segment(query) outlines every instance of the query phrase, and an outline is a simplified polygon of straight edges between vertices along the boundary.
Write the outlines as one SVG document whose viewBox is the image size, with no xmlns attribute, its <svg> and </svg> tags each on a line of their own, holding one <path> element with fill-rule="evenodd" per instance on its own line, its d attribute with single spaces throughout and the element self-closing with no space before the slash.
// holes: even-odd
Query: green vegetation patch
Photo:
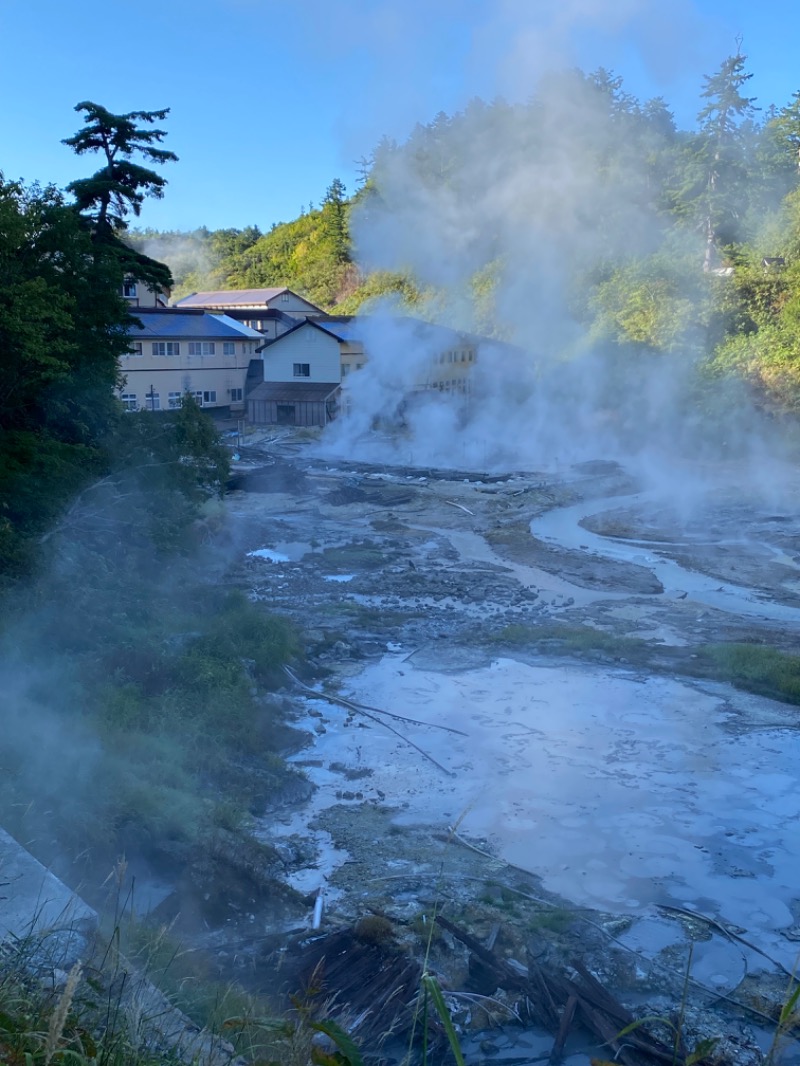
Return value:
<svg viewBox="0 0 800 1066">
<path fill-rule="evenodd" d="M 611 634 L 597 630 L 589 626 L 573 626 L 548 623 L 533 625 L 522 623 L 511 623 L 484 636 L 484 642 L 522 648 L 527 647 L 558 651 L 569 654 L 589 655 L 593 653 L 630 659 L 639 658 L 648 651 L 648 644 L 644 640 Z"/>
<path fill-rule="evenodd" d="M 219 828 L 236 829 L 286 787 L 295 776 L 281 756 L 297 739 L 286 723 L 283 704 L 269 694 L 283 679 L 282 666 L 294 657 L 299 646 L 292 626 L 241 594 L 210 586 L 176 588 L 131 584 L 128 577 L 106 588 L 94 587 L 82 605 L 81 626 L 66 626 L 63 600 L 53 601 L 36 618 L 32 632 L 10 627 L 2 646 L 5 661 L 21 658 L 28 672 L 10 693 L 10 718 L 0 749 L 0 822 L 21 839 L 32 840 L 38 857 L 49 863 L 84 852 L 96 863 L 113 861 L 119 853 L 142 853 L 168 866 L 184 861 Z M 48 649 L 46 663 L 41 661 L 34 640 Z"/>
<path fill-rule="evenodd" d="M 731 643 L 706 646 L 698 650 L 699 663 L 712 668 L 716 677 L 744 690 L 792 704 L 800 704 L 800 655 L 792 654 L 768 646 L 752 644 Z"/>
</svg>

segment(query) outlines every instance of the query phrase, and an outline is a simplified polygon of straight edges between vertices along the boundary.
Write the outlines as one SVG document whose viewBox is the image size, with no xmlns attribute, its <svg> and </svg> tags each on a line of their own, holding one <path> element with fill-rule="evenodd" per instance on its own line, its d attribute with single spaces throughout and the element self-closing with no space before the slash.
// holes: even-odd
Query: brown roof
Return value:
<svg viewBox="0 0 800 1066">
<path fill-rule="evenodd" d="M 302 402 L 324 402 L 330 399 L 341 387 L 338 383 L 294 382 L 263 382 L 247 394 L 247 400 L 251 399 L 281 403 Z"/>
</svg>

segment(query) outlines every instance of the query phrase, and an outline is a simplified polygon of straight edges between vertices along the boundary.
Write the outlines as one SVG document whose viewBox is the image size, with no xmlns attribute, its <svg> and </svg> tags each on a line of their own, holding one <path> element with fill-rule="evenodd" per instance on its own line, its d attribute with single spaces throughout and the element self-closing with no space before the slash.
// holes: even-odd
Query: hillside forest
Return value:
<svg viewBox="0 0 800 1066">
<path fill-rule="evenodd" d="M 575 70 L 553 79 L 526 103 L 471 101 L 463 111 L 415 127 L 403 144 L 384 138 L 360 165 L 359 188 L 350 196 L 340 180 L 333 180 L 319 206 L 311 204 L 294 219 L 262 232 L 258 227 L 184 232 L 130 231 L 132 246 L 170 264 L 175 280 L 174 297 L 205 289 L 288 285 L 326 309 L 355 314 L 387 297 L 408 313 L 533 347 L 542 337 L 529 320 L 539 304 L 558 305 L 559 328 L 546 330 L 549 357 L 574 359 L 581 351 L 604 346 L 625 359 L 693 357 L 712 378 L 728 375 L 744 380 L 760 404 L 772 410 L 795 410 L 800 402 L 800 168 L 800 91 L 787 103 L 764 106 L 748 95 L 746 56 L 732 55 L 700 87 L 696 127 L 679 130 L 664 98 L 640 101 L 626 91 L 622 79 L 602 69 L 588 75 Z M 511 288 L 529 310 L 523 321 L 503 298 Z"/>
</svg>

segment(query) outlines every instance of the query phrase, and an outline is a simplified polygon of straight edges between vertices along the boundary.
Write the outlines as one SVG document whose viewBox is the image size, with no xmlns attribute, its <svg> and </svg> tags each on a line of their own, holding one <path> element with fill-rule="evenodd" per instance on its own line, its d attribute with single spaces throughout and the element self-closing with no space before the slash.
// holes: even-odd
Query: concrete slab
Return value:
<svg viewBox="0 0 800 1066">
<path fill-rule="evenodd" d="M 4 830 L 0 828 L 0 941 L 10 937 L 23 938 L 35 933 L 40 935 L 49 930 L 65 930 L 79 927 L 85 931 L 97 926 L 97 913 L 36 859 L 20 844 Z"/>
</svg>

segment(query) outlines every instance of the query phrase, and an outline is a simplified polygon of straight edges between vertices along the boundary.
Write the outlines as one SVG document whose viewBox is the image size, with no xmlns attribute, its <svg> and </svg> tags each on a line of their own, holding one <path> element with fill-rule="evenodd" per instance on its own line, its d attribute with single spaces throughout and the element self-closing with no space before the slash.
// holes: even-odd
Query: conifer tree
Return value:
<svg viewBox="0 0 800 1066">
<path fill-rule="evenodd" d="M 719 244 L 730 238 L 734 222 L 744 211 L 746 168 L 743 131 L 756 112 L 755 99 L 744 96 L 742 90 L 752 76 L 744 68 L 746 57 L 738 53 L 726 59 L 717 73 L 706 77 L 701 97 L 707 101 L 697 116 L 700 129 L 699 153 L 704 172 L 704 187 L 700 200 L 705 241 L 704 271 L 710 270 Z"/>
<path fill-rule="evenodd" d="M 89 227 L 95 244 L 100 249 L 114 254 L 128 276 L 159 289 L 169 289 L 172 283 L 171 274 L 166 266 L 129 247 L 121 238 L 127 228 L 129 215 L 139 216 L 145 197 L 162 198 L 166 181 L 161 174 L 135 161 L 137 153 L 149 162 L 161 164 L 178 159 L 174 153 L 159 147 L 167 132 L 150 126 L 166 118 L 170 110 L 138 111 L 117 115 L 90 100 L 76 104 L 75 111 L 84 112 L 84 128 L 62 142 L 79 154 L 98 153 L 104 158 L 104 165 L 90 177 L 74 180 L 66 188 L 75 197 L 75 206 Z"/>
</svg>

